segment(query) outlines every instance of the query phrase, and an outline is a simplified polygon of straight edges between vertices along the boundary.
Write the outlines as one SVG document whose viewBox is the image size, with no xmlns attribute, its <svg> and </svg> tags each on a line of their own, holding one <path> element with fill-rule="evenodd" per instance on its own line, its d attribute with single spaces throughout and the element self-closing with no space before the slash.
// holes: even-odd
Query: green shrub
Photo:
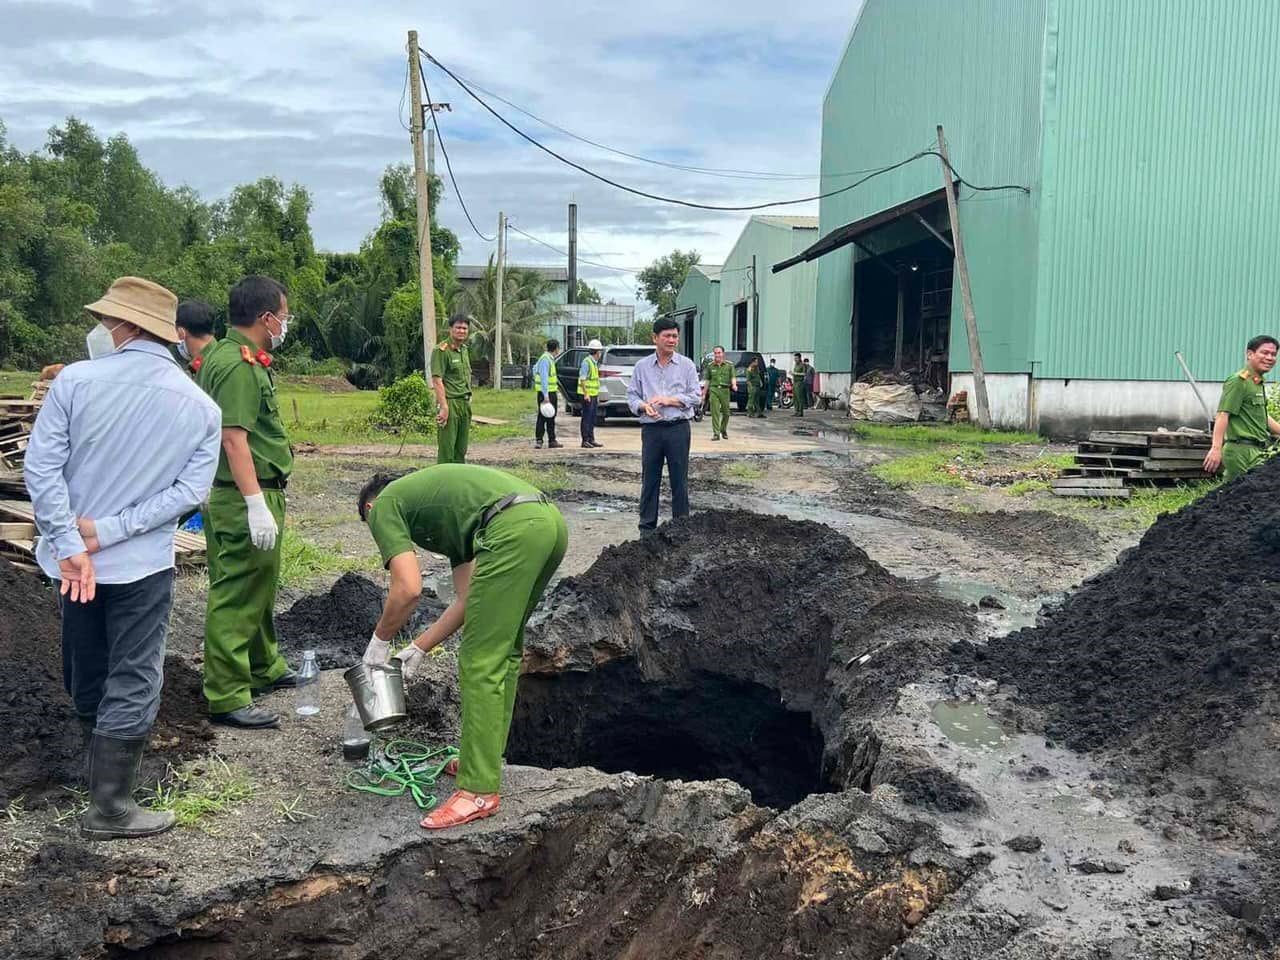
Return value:
<svg viewBox="0 0 1280 960">
<path fill-rule="evenodd" d="M 434 433 L 436 409 L 433 393 L 420 371 L 396 380 L 393 384 L 379 389 L 378 403 L 370 417 L 370 423 L 374 428 L 395 434 L 429 434 Z"/>
</svg>

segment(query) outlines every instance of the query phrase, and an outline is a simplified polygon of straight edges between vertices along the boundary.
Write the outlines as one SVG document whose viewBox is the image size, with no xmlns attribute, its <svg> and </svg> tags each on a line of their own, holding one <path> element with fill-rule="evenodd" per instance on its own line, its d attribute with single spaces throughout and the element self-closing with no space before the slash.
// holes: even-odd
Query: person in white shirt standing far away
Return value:
<svg viewBox="0 0 1280 960">
<path fill-rule="evenodd" d="M 23 467 L 39 533 L 37 560 L 45 573 L 60 584 L 64 682 L 88 741 L 87 772 L 90 802 L 81 822 L 82 834 L 93 839 L 133 838 L 160 833 L 173 825 L 173 814 L 140 809 L 132 798 L 142 754 L 159 707 L 166 631 L 173 595 L 176 520 L 206 499 L 214 477 L 221 436 L 221 412 L 170 355 L 168 345 L 177 343 L 175 295 L 160 285 L 135 277 L 122 277 L 86 309 L 98 322 L 86 338 L 90 360 L 68 365 L 53 382 L 34 425 Z"/>
</svg>

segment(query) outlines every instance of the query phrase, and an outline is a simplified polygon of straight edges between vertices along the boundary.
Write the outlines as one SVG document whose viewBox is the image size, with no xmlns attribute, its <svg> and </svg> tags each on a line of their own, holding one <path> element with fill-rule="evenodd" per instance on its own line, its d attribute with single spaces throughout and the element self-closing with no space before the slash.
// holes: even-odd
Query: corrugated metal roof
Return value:
<svg viewBox="0 0 1280 960">
<path fill-rule="evenodd" d="M 817 229 L 819 225 L 819 218 L 814 216 L 769 215 L 756 215 L 752 219 L 771 224 L 799 229 Z"/>
<path fill-rule="evenodd" d="M 568 283 L 568 273 L 567 268 L 507 263 L 506 269 L 519 269 L 533 271 L 550 280 Z M 486 265 L 458 265 L 455 269 L 456 275 L 459 280 L 479 280 L 485 276 L 487 269 Z"/>
<path fill-rule="evenodd" d="M 718 282 L 723 265 L 699 264 L 694 265 L 692 269 L 696 270 L 709 280 Z"/>
</svg>

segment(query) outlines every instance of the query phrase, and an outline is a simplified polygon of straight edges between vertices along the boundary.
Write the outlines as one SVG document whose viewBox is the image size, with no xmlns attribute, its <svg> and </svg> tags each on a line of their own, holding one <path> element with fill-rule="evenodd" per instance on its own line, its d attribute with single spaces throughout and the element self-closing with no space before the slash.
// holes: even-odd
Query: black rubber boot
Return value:
<svg viewBox="0 0 1280 960">
<path fill-rule="evenodd" d="M 78 786 L 87 787 L 89 779 L 89 762 L 93 733 L 96 723 L 95 718 L 89 718 L 77 715 L 77 720 L 82 736 L 82 749 L 83 760 L 80 766 Z"/>
<path fill-rule="evenodd" d="M 174 826 L 175 818 L 172 812 L 155 812 L 142 809 L 132 800 L 146 738 L 126 739 L 94 733 L 92 738 L 89 755 L 89 780 L 90 804 L 81 821 L 82 834 L 91 839 L 137 838 L 162 833 Z"/>
</svg>

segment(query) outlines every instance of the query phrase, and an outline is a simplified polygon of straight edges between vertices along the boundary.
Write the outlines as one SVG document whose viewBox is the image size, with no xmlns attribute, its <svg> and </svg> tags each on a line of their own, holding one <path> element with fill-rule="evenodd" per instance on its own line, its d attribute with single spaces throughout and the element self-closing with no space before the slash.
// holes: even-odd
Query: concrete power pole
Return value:
<svg viewBox="0 0 1280 960">
<path fill-rule="evenodd" d="M 572 202 L 568 206 L 568 277 L 567 304 L 573 304 L 577 302 L 577 204 Z M 576 327 L 572 325 L 566 325 L 566 343 L 562 345 L 562 349 L 568 349 L 574 345 Z"/>
<path fill-rule="evenodd" d="M 412 98 L 411 130 L 414 155 L 420 289 L 422 294 L 422 325 L 424 372 L 430 377 L 430 353 L 436 339 L 435 308 L 430 228 L 429 189 L 424 154 L 424 117 L 417 30 L 409 30 L 408 36 L 410 79 Z"/>
<path fill-rule="evenodd" d="M 969 275 L 963 245 L 955 189 L 943 127 L 938 124 L 937 129 L 938 148 L 942 160 L 944 184 L 954 247 L 955 270 L 960 282 L 964 316 L 974 384 L 974 402 L 977 422 L 984 429 L 990 429 L 991 423 L 983 362 L 972 297 Z"/>
<path fill-rule="evenodd" d="M 497 243 L 497 254 L 495 276 L 495 323 L 494 364 L 496 372 L 494 376 L 494 388 L 500 391 L 502 384 L 502 326 L 504 275 L 505 241 L 506 223 L 504 213 L 500 211 L 498 218 Z"/>
</svg>

